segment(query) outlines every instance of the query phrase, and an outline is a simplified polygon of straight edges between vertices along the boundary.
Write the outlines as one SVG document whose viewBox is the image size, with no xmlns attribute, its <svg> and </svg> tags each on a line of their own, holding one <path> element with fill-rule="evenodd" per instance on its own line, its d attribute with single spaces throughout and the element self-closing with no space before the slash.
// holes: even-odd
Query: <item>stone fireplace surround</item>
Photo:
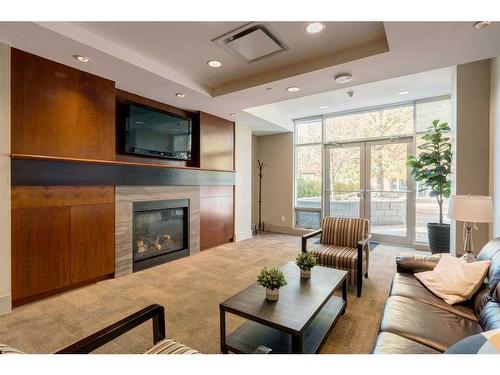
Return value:
<svg viewBox="0 0 500 375">
<path fill-rule="evenodd" d="M 162 200 L 185 199 L 189 199 L 189 255 L 194 255 L 200 251 L 200 237 L 199 233 L 200 225 L 200 216 L 199 212 L 200 200 L 200 188 L 196 186 L 116 186 L 115 191 L 115 277 L 120 277 L 132 273 L 133 267 L 132 238 L 133 202 Z"/>
</svg>

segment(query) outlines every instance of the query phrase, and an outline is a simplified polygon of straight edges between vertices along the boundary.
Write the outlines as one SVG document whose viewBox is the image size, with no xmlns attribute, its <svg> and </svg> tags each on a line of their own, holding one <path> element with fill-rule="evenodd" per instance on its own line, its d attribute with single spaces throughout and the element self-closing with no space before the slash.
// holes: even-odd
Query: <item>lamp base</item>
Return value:
<svg viewBox="0 0 500 375">
<path fill-rule="evenodd" d="M 476 261 L 476 259 L 475 255 L 471 252 L 465 252 L 461 258 L 459 258 L 467 263 L 471 263 Z"/>
</svg>

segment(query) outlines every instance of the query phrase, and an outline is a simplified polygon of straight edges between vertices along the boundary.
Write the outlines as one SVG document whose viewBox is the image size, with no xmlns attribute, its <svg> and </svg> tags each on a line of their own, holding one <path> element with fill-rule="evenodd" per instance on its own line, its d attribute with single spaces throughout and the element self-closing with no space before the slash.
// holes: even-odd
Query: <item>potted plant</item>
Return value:
<svg viewBox="0 0 500 375">
<path fill-rule="evenodd" d="M 278 269 L 278 268 L 274 267 L 269 269 L 263 268 L 257 279 L 257 283 L 262 286 L 266 288 L 266 299 L 270 301 L 277 301 L 279 298 L 279 289 L 287 284 L 283 272 Z"/>
<path fill-rule="evenodd" d="M 439 223 L 427 223 L 429 244 L 432 253 L 445 252 L 449 252 L 450 236 L 450 225 L 443 223 L 443 199 L 450 197 L 450 185 L 451 163 L 452 154 L 449 134 L 450 130 L 448 123 L 438 120 L 434 120 L 424 136 L 422 138 L 426 142 L 417 147 L 421 152 L 416 156 L 409 156 L 407 162 L 411 174 L 417 182 L 422 183 L 422 190 L 430 189 L 430 197 L 435 197 L 439 206 Z"/>
<path fill-rule="evenodd" d="M 311 269 L 317 264 L 316 259 L 316 258 L 312 253 L 308 252 L 302 252 L 297 255 L 296 259 L 296 263 L 299 268 L 300 268 L 300 272 L 301 278 L 308 279 L 311 277 Z"/>
</svg>

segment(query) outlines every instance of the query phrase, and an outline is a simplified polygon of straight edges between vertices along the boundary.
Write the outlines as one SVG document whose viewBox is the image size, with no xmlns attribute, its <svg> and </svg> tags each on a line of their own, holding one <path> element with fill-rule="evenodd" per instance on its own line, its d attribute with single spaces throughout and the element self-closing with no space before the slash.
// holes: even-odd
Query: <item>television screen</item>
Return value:
<svg viewBox="0 0 500 375">
<path fill-rule="evenodd" d="M 183 117 L 133 103 L 127 103 L 126 126 L 126 139 L 125 152 L 130 153 L 182 160 L 191 160 L 191 119 Z"/>
</svg>

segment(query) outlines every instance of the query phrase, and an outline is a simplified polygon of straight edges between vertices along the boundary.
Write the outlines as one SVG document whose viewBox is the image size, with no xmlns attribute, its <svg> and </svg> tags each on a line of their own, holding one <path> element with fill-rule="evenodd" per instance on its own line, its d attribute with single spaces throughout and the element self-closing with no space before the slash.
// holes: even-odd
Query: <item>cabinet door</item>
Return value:
<svg viewBox="0 0 500 375">
<path fill-rule="evenodd" d="M 71 207 L 71 283 L 74 284 L 90 280 L 113 273 L 115 264 L 114 253 L 114 204 L 99 204 L 91 205 L 75 206 Z"/>
<path fill-rule="evenodd" d="M 12 296 L 15 303 L 23 299 L 70 286 L 70 207 L 44 207 L 42 208 L 20 208 L 12 210 Z"/>
<path fill-rule="evenodd" d="M 215 186 L 211 187 L 203 186 L 200 189 L 200 249 L 202 250 L 217 246 L 232 241 L 234 233 L 233 228 L 233 186 Z"/>
</svg>

